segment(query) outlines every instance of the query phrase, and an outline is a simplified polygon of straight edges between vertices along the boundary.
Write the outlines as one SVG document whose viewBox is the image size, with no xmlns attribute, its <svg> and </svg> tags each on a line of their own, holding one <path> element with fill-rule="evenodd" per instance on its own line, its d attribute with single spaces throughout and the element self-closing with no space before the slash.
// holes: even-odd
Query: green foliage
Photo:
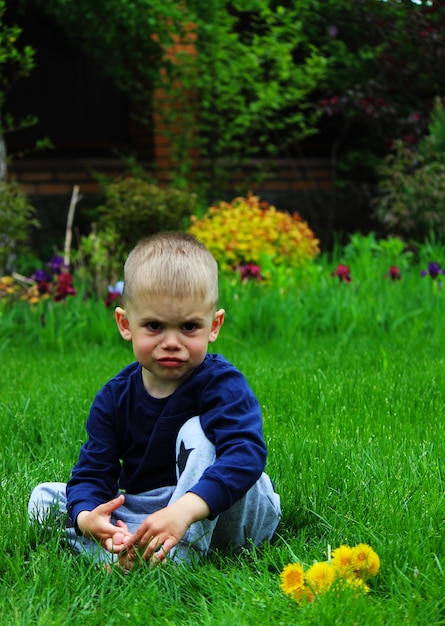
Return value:
<svg viewBox="0 0 445 626">
<path fill-rule="evenodd" d="M 302 3 L 302 16 L 308 41 L 315 43 L 328 59 L 328 70 L 325 80 L 320 83 L 319 105 L 323 113 L 321 126 L 332 139 L 331 152 L 340 180 L 373 181 L 379 160 L 387 153 L 391 140 L 404 137 L 416 140 L 424 133 L 432 102 L 438 94 L 443 94 L 445 89 L 444 74 L 441 70 L 445 38 L 445 6 L 440 2 L 429 3 L 364 0 L 329 0 L 322 2 Z"/>
<path fill-rule="evenodd" d="M 39 222 L 35 217 L 35 210 L 31 205 L 25 193 L 13 182 L 0 181 L 0 272 L 4 273 L 14 269 L 17 255 L 29 249 L 29 238 L 31 229 L 39 226 Z"/>
<path fill-rule="evenodd" d="M 285 3 L 261 0 L 227 2 L 194 0 L 184 3 L 155 0 L 78 0 L 18 0 L 23 9 L 34 4 L 59 27 L 66 36 L 96 61 L 131 98 L 131 110 L 151 124 L 153 90 L 162 84 L 164 100 L 157 100 L 156 109 L 163 117 L 164 129 L 172 146 L 174 164 L 170 172 L 175 186 L 199 184 L 211 202 L 226 185 L 227 179 L 252 157 L 298 157 L 317 144 L 303 140 L 314 133 L 323 132 L 322 151 L 328 150 L 338 181 L 374 181 L 376 165 L 386 153 L 391 139 L 409 136 L 416 139 L 425 131 L 427 114 L 436 95 L 444 93 L 445 6 L 439 2 L 360 0 L 295 0 Z M 253 173 L 250 180 L 239 182 L 240 194 L 252 187 Z M 263 161 L 258 161 L 257 179 L 268 174 Z M 193 158 L 200 155 L 199 168 L 193 169 Z"/>
<path fill-rule="evenodd" d="M 142 178 L 130 177 L 112 182 L 105 187 L 105 203 L 98 208 L 99 217 L 97 223 L 98 232 L 107 228 L 112 228 L 118 237 L 119 248 L 128 253 L 141 238 L 162 230 L 181 230 L 188 224 L 190 217 L 197 207 L 197 195 L 171 188 L 162 188 L 148 182 Z"/>
<path fill-rule="evenodd" d="M 197 210 L 197 197 L 193 194 L 175 189 L 159 187 L 149 182 L 141 175 L 135 175 L 118 180 L 102 181 L 105 197 L 104 204 L 96 208 L 97 219 L 90 234 L 81 238 L 77 251 L 73 251 L 73 259 L 79 277 L 82 281 L 85 292 L 98 298 L 104 298 L 108 286 L 123 278 L 123 267 L 126 256 L 140 239 L 153 233 L 165 230 L 179 230 L 187 228 L 191 215 Z"/>
<path fill-rule="evenodd" d="M 304 26 L 299 18 L 298 7 L 276 6 L 267 0 L 234 4 L 230 6 L 221 1 L 204 4 L 200 2 L 190 3 L 193 14 L 190 19 L 196 26 L 196 54 L 190 54 L 190 49 L 178 50 L 175 68 L 177 73 L 176 83 L 172 83 L 166 97 L 167 105 L 161 112 L 165 120 L 166 131 L 172 141 L 178 167 L 182 169 L 181 175 L 191 175 L 190 147 L 195 148 L 202 157 L 199 168 L 213 194 L 221 187 L 236 167 L 252 156 L 283 156 L 289 147 L 315 132 L 317 113 L 310 105 L 310 96 L 326 72 L 326 60 L 312 45 L 305 58 L 296 59 L 296 51 L 304 35 Z M 198 115 L 193 95 L 200 101 Z"/>
<path fill-rule="evenodd" d="M 322 254 L 313 261 L 281 270 L 282 266 L 274 266 L 270 273 L 272 280 L 243 282 L 234 278 L 233 271 L 222 272 L 220 279 L 220 302 L 227 312 L 223 335 L 228 344 L 241 345 L 260 334 L 262 346 L 278 340 L 285 344 L 333 333 L 341 333 L 344 341 L 360 337 L 371 329 L 375 336 L 384 336 L 388 333 L 407 330 L 415 339 L 420 333 L 431 333 L 431 341 L 438 339 L 442 329 L 443 297 L 440 276 L 436 282 L 420 276 L 431 260 L 445 265 L 443 246 L 437 240 L 419 246 L 416 256 L 406 249 L 402 240 L 395 238 L 379 241 L 374 235 L 364 236 L 356 234 L 333 260 Z M 89 267 L 85 266 L 75 271 L 75 286 L 79 295 L 55 303 L 50 300 L 39 300 L 36 306 L 30 306 L 28 302 L 12 302 L 15 293 L 0 294 L 0 347 L 3 341 L 16 341 L 33 345 L 60 345 L 67 349 L 88 337 L 88 343 L 113 339 L 116 335 L 112 323 L 110 332 L 104 328 L 110 321 L 110 310 L 104 307 L 106 283 L 97 298 L 91 298 L 92 278 L 87 275 Z M 341 282 L 331 273 L 336 264 L 347 260 L 353 281 L 349 284 Z M 391 264 L 400 268 L 401 280 L 393 281 L 387 273 Z M 105 248 L 114 244 L 105 239 L 99 242 Z M 222 267 L 231 271 L 231 261 Z M 91 319 L 87 319 L 86 310 L 91 311 Z M 98 256 L 98 265 L 104 257 Z M 20 335 L 14 331 L 21 327 Z"/>
<path fill-rule="evenodd" d="M 428 163 L 438 162 L 445 166 L 445 107 L 440 98 L 436 98 L 433 110 L 430 115 L 427 134 L 419 141 L 418 146 L 419 153 L 424 161 Z"/>
<path fill-rule="evenodd" d="M 98 299 L 104 299 L 108 286 L 112 286 L 123 277 L 123 265 L 128 252 L 121 241 L 119 236 L 112 226 L 106 226 L 99 231 L 94 223 L 90 234 L 81 238 L 77 250 L 73 250 L 73 262 L 76 268 L 76 275 L 81 282 L 84 293 L 89 296 L 93 296 Z"/>
<path fill-rule="evenodd" d="M 408 270 L 413 257 L 412 251 L 408 250 L 405 242 L 400 237 L 391 237 L 378 240 L 375 234 L 371 232 L 367 235 L 363 235 L 359 233 L 355 233 L 350 236 L 349 242 L 345 245 L 342 256 L 342 260 L 355 269 L 354 272 L 361 280 L 366 277 L 368 278 L 374 275 L 379 271 L 382 276 L 387 272 L 391 266 L 397 266 L 402 274 Z"/>
<path fill-rule="evenodd" d="M 18 41 L 22 31 L 17 25 L 7 25 L 4 21 L 6 8 L 6 4 L 4 0 L 0 0 L 0 112 L 3 108 L 5 95 L 15 81 L 22 77 L 26 77 L 30 72 L 34 66 L 34 59 L 35 51 L 29 46 L 20 47 Z M 0 133 L 2 129 L 0 125 Z"/>
<path fill-rule="evenodd" d="M 297 213 L 291 214 L 279 211 L 273 206 L 255 196 L 250 195 L 246 198 L 236 198 L 230 203 L 221 202 L 217 205 L 211 207 L 202 219 L 193 218 L 190 232 L 200 239 L 208 248 L 218 262 L 222 270 L 229 271 L 241 265 L 252 263 L 263 266 L 263 260 L 268 259 L 271 265 L 292 268 L 306 265 L 319 253 L 318 241 L 309 227 Z"/>
<path fill-rule="evenodd" d="M 429 124 L 429 134 L 419 144 L 417 148 L 409 147 L 401 141 L 396 142 L 395 152 L 389 155 L 379 168 L 380 180 L 379 187 L 380 195 L 376 200 L 376 215 L 390 232 L 397 233 L 419 240 L 428 237 L 433 231 L 443 234 L 445 227 L 445 109 L 438 99 Z"/>
<path fill-rule="evenodd" d="M 20 78 L 28 75 L 34 65 L 34 50 L 29 46 L 25 46 L 21 47 L 18 41 L 22 29 L 15 25 L 7 25 L 5 22 L 6 4 L 4 0 L 0 0 L 0 181 L 6 179 L 7 165 L 7 151 L 4 136 L 6 132 L 21 127 L 34 121 L 33 119 L 20 120 L 16 120 L 11 113 L 4 110 L 6 97 L 13 84 Z"/>
<path fill-rule="evenodd" d="M 29 348 L 48 349 L 63 353 L 71 351 L 80 343 L 100 345 L 109 345 L 113 343 L 117 336 L 113 309 L 106 308 L 104 301 L 89 297 L 81 282 L 77 282 L 80 291 L 77 296 L 58 302 L 48 298 L 37 298 L 33 305 L 30 298 L 15 300 L 15 293 L 1 294 L 0 301 L 0 353 L 3 346 L 7 346 L 11 343 L 15 344 L 18 334 L 22 335 L 23 341 L 18 343 L 27 343 Z"/>
</svg>

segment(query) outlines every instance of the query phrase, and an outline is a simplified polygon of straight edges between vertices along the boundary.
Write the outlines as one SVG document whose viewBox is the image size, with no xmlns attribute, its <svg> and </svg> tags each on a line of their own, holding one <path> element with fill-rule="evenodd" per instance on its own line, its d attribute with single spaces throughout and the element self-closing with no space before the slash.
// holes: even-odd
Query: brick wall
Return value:
<svg viewBox="0 0 445 626">
<path fill-rule="evenodd" d="M 332 184 L 329 159 L 284 159 L 273 163 L 262 160 L 253 160 L 241 170 L 233 171 L 230 183 L 223 193 L 215 192 L 213 201 L 230 200 L 249 191 L 274 205 L 278 210 L 296 211 L 306 220 L 327 249 L 332 243 L 332 234 L 337 231 L 348 232 L 370 228 L 366 199 L 359 194 L 340 190 Z M 74 185 L 78 185 L 82 199 L 76 212 L 76 227 L 81 234 L 88 234 L 90 227 L 90 209 L 97 207 L 97 196 L 101 186 L 94 176 L 94 172 L 112 178 L 124 173 L 127 165 L 116 159 L 26 159 L 15 161 L 9 168 L 9 178 L 18 182 L 22 189 L 30 196 L 32 203 L 37 209 L 42 228 L 34 233 L 34 249 L 39 250 L 46 246 L 59 246 L 65 228 L 67 211 Z M 156 179 L 163 185 L 168 184 L 168 170 L 164 167 Z M 152 162 L 146 162 L 144 166 L 149 174 L 154 172 Z M 259 172 L 264 170 L 268 173 L 263 179 L 259 179 Z M 163 153 L 158 154 L 161 162 Z"/>
<path fill-rule="evenodd" d="M 9 166 L 8 178 L 17 182 L 26 194 L 33 196 L 49 196 L 57 194 L 70 194 L 74 185 L 79 185 L 82 195 L 97 193 L 101 187 L 94 175 L 99 174 L 111 177 L 117 177 L 123 170 L 123 165 L 113 159 L 61 159 L 57 160 L 45 159 L 28 159 L 17 160 Z"/>
<path fill-rule="evenodd" d="M 126 168 L 125 164 L 116 159 L 65 159 L 60 160 L 42 159 L 29 159 L 17 160 L 9 166 L 8 179 L 16 181 L 27 194 L 34 196 L 46 196 L 71 193 L 73 186 L 79 185 L 81 194 L 96 194 L 100 189 L 100 185 L 96 178 L 97 174 L 114 178 L 121 174 Z M 317 191 L 332 188 L 331 174 L 328 160 L 318 159 L 288 159 L 272 162 L 261 160 L 253 160 L 241 170 L 232 171 L 228 192 L 238 193 L 245 189 L 254 188 L 254 193 L 267 192 Z M 167 185 L 169 177 L 166 167 L 167 146 L 159 144 L 159 164 L 157 170 L 157 180 Z M 153 164 L 142 164 L 149 174 L 154 172 Z M 267 172 L 263 176 L 260 172 Z"/>
</svg>

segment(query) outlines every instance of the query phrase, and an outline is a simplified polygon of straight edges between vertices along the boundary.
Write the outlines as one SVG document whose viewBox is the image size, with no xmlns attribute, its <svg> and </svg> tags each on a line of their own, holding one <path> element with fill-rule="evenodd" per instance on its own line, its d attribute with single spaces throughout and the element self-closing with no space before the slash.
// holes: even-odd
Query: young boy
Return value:
<svg viewBox="0 0 445 626">
<path fill-rule="evenodd" d="M 73 549 L 110 561 L 117 559 L 128 569 L 138 560 L 161 561 L 168 556 L 176 561 L 190 562 L 214 548 L 240 547 L 251 541 L 256 544 L 269 540 L 275 532 L 280 516 L 279 498 L 264 470 L 266 455 L 259 404 L 242 374 L 221 356 L 207 353 L 208 344 L 216 341 L 224 320 L 224 310 L 218 307 L 218 270 L 214 258 L 204 246 L 189 234 L 165 232 L 141 241 L 130 254 L 124 268 L 123 308 L 117 307 L 115 315 L 120 334 L 127 341 L 131 341 L 136 361 L 125 368 L 103 387 L 93 402 L 87 422 L 87 438 L 68 483 L 43 483 L 34 489 L 28 506 L 30 517 L 43 521 L 51 516 L 67 513 L 66 531 Z"/>
</svg>

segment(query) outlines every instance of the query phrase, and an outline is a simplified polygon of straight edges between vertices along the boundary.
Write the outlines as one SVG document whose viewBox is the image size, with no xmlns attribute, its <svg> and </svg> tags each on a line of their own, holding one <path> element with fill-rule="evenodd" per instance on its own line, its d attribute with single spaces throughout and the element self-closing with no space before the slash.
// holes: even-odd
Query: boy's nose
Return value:
<svg viewBox="0 0 445 626">
<path fill-rule="evenodd" d="M 170 333 L 166 333 L 161 344 L 162 348 L 165 349 L 173 350 L 181 348 L 180 347 L 180 342 L 178 337 L 176 333 L 172 332 Z"/>
</svg>

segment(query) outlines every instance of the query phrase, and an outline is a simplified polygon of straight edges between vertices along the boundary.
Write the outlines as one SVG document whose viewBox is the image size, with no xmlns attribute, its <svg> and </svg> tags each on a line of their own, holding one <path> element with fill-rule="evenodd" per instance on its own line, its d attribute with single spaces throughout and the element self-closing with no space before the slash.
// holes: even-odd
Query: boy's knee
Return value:
<svg viewBox="0 0 445 626">
<path fill-rule="evenodd" d="M 60 483 L 48 482 L 37 485 L 32 492 L 28 504 L 28 514 L 30 518 L 41 520 L 47 517 L 57 508 L 59 512 L 65 512 L 66 508 L 66 487 L 65 483 Z"/>
<path fill-rule="evenodd" d="M 178 433 L 176 441 L 176 457 L 177 465 L 176 470 L 178 482 L 186 468 L 194 475 L 194 480 L 202 474 L 206 468 L 212 464 L 215 460 L 215 448 L 206 435 L 202 428 L 199 416 L 195 416 L 186 421 L 181 428 Z"/>
</svg>

